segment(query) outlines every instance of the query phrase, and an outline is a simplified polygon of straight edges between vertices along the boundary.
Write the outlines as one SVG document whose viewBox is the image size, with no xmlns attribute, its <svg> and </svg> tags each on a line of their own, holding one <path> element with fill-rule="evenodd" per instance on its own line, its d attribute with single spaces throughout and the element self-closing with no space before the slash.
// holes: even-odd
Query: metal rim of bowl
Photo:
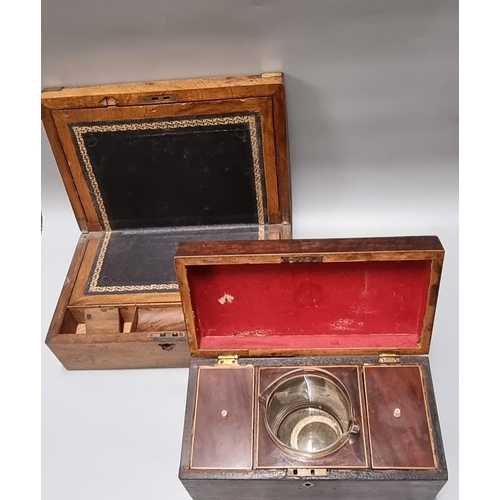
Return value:
<svg viewBox="0 0 500 500">
<path fill-rule="evenodd" d="M 326 370 L 318 369 L 307 369 L 305 374 L 303 369 L 298 369 L 288 373 L 277 379 L 268 386 L 268 388 L 263 391 L 263 395 L 271 386 L 276 385 L 269 394 L 265 396 L 264 415 L 264 424 L 269 435 L 276 445 L 289 454 L 297 457 L 310 459 L 313 458 L 322 458 L 340 449 L 354 432 L 354 429 L 359 430 L 354 414 L 354 409 L 349 392 L 343 383 L 335 376 Z M 279 439 L 271 428 L 268 420 L 267 413 L 269 403 L 276 392 L 284 383 L 297 378 L 300 378 L 308 376 L 324 379 L 334 384 L 346 399 L 349 410 L 349 427 L 342 435 L 329 446 L 313 452 L 307 452 L 288 446 Z M 281 422 L 287 417 L 281 418 Z M 288 411 L 287 416 L 292 413 Z M 293 412 L 298 409 L 292 409 Z"/>
</svg>

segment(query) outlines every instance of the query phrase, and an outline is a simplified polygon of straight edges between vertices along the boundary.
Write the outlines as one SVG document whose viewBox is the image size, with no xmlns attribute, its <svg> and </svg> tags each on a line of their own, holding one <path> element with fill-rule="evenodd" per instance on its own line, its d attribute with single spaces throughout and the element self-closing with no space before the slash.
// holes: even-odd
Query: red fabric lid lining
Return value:
<svg viewBox="0 0 500 500">
<path fill-rule="evenodd" d="M 199 348 L 210 350 L 267 349 L 393 349 L 417 347 L 421 335 L 428 297 L 431 266 L 431 260 L 405 261 L 333 262 L 327 263 L 259 264 L 210 265 L 188 266 L 187 270 Z"/>
</svg>

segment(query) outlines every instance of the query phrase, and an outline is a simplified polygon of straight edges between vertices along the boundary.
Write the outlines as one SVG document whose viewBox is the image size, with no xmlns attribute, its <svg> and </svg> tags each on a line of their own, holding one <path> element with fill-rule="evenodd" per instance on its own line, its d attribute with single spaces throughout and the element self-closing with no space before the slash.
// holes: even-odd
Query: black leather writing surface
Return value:
<svg viewBox="0 0 500 500">
<path fill-rule="evenodd" d="M 265 223 L 265 192 L 259 115 L 254 113 L 228 115 L 185 117 L 151 120 L 130 120 L 126 122 L 71 124 L 72 135 L 95 207 L 104 229 L 113 230 L 179 226 Z"/>
<path fill-rule="evenodd" d="M 254 240 L 264 237 L 264 228 L 260 228 L 256 225 L 238 225 L 236 226 L 217 226 L 198 228 L 181 228 L 165 230 L 147 230 L 115 231 L 104 235 L 97 253 L 85 290 L 86 295 L 109 293 L 152 293 L 174 291 L 178 290 L 174 265 L 174 257 L 179 241 L 204 240 L 208 241 L 221 240 Z"/>
</svg>

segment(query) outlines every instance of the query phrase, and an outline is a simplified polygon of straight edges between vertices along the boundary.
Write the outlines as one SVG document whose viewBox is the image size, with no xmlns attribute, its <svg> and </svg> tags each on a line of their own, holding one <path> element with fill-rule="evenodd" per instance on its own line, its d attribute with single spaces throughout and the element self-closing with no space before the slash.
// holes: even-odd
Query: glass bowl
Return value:
<svg viewBox="0 0 500 500">
<path fill-rule="evenodd" d="M 359 432 L 359 426 L 355 418 L 350 396 L 344 384 L 329 372 L 318 368 L 300 368 L 289 372 L 273 381 L 259 396 L 259 400 L 264 409 L 264 420 L 267 431 L 275 444 L 287 453 L 296 457 L 313 459 L 323 457 L 336 451 L 346 443 L 350 436 Z"/>
</svg>

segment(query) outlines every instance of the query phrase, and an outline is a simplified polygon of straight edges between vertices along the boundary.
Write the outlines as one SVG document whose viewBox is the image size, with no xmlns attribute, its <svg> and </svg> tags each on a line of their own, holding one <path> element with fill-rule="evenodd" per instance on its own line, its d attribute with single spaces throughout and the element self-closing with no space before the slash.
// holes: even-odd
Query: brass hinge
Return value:
<svg viewBox="0 0 500 500">
<path fill-rule="evenodd" d="M 225 365 L 230 366 L 239 365 L 238 359 L 238 355 L 220 355 L 222 356 L 218 356 L 218 365 Z"/>
<path fill-rule="evenodd" d="M 309 477 L 326 476 L 330 473 L 328 469 L 322 469 L 314 468 L 316 469 L 298 468 L 288 468 L 287 471 L 287 476 L 298 477 Z"/>
<path fill-rule="evenodd" d="M 282 76 L 282 73 L 280 72 L 268 72 L 266 73 L 262 73 L 261 76 L 263 78 L 280 77 Z"/>
<path fill-rule="evenodd" d="M 392 353 L 380 353 L 379 356 L 379 363 L 388 364 L 395 364 L 400 363 L 400 358 L 398 354 Z"/>
</svg>

